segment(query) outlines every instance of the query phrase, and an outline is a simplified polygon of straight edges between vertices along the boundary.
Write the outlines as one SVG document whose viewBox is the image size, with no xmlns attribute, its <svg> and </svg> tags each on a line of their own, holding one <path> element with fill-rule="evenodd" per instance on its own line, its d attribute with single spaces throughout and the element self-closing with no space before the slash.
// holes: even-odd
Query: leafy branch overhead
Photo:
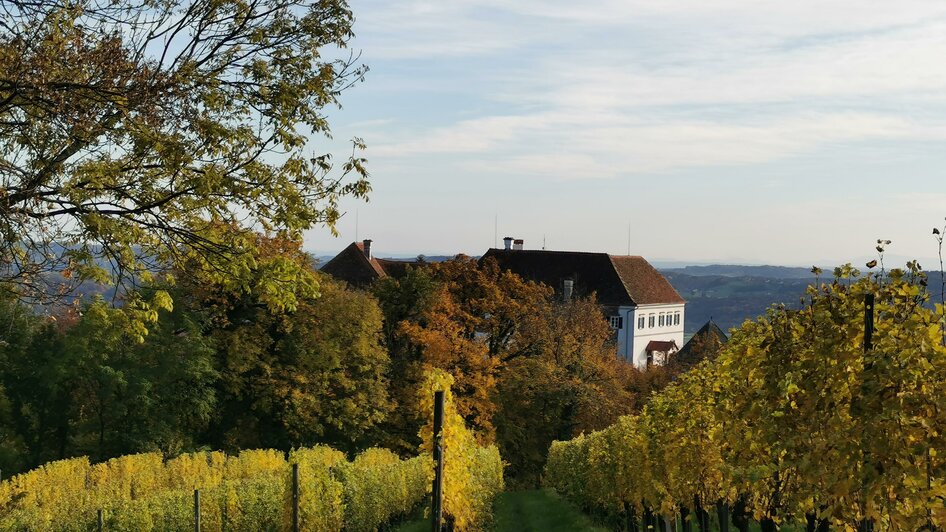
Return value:
<svg viewBox="0 0 946 532">
<path fill-rule="evenodd" d="M 370 190 L 359 138 L 343 164 L 334 165 L 330 154 L 312 151 L 310 136 L 331 137 L 325 109 L 337 105 L 340 93 L 362 79 L 366 70 L 352 54 L 339 55 L 351 37 L 353 17 L 344 0 L 73 0 L 13 1 L 0 4 L 0 281 L 40 294 L 47 293 L 50 271 L 68 279 L 127 282 L 197 257 L 200 264 L 225 271 L 234 257 L 252 251 L 246 230 L 273 232 L 299 239 L 303 230 L 322 223 L 332 229 L 339 217 L 338 201 L 342 196 L 365 197 Z"/>
</svg>

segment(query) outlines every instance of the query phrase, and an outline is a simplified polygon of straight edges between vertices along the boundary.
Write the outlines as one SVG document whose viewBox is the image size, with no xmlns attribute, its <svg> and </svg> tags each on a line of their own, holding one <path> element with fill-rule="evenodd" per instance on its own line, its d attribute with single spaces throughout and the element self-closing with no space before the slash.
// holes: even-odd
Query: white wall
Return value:
<svg viewBox="0 0 946 532">
<path fill-rule="evenodd" d="M 628 358 L 628 353 L 632 353 L 632 346 L 634 331 L 633 325 L 634 315 L 634 307 L 630 306 L 622 306 L 618 308 L 618 315 L 623 318 L 623 327 L 617 331 L 617 357 L 630 361 Z"/>
<path fill-rule="evenodd" d="M 631 328 L 625 331 L 624 357 L 640 368 L 646 367 L 646 347 L 650 341 L 674 341 L 679 349 L 684 342 L 685 304 L 671 304 L 669 305 L 643 305 L 636 308 L 631 312 L 631 320 L 625 319 L 625 326 L 630 325 Z M 658 318 L 662 314 L 671 316 L 670 321 L 661 326 Z M 638 328 L 638 320 L 640 316 L 644 316 L 644 328 Z M 673 317 L 676 313 L 680 314 L 679 324 L 674 324 Z M 654 326 L 650 327 L 650 316 L 654 316 Z M 632 356 L 627 356 L 628 352 Z"/>
</svg>

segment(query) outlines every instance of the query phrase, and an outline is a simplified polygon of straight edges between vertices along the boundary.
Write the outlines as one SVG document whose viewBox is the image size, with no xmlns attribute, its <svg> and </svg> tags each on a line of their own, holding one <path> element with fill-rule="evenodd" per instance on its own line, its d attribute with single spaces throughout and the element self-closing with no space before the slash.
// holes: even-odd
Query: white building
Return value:
<svg viewBox="0 0 946 532">
<path fill-rule="evenodd" d="M 684 344 L 685 301 L 659 272 L 641 256 L 615 256 L 602 253 L 571 252 L 522 249 L 521 240 L 513 247 L 511 238 L 506 238 L 506 249 L 489 249 L 481 260 L 495 259 L 502 268 L 515 272 L 523 278 L 550 285 L 563 298 L 588 296 L 594 293 L 611 326 L 615 330 L 618 355 L 639 367 L 645 367 L 650 364 L 662 364 Z"/>
</svg>

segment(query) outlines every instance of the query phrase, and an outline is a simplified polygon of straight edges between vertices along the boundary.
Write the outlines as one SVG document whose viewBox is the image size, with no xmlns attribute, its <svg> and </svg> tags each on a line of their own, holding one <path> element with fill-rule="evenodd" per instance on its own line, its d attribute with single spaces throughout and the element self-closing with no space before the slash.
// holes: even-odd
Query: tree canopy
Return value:
<svg viewBox="0 0 946 532">
<path fill-rule="evenodd" d="M 280 233 L 296 238 L 313 225 L 324 224 L 333 229 L 340 214 L 337 201 L 343 196 L 363 197 L 370 191 L 359 142 L 339 166 L 307 141 L 330 134 L 325 108 L 338 105 L 341 92 L 362 78 L 365 70 L 352 55 L 339 53 L 351 37 L 353 17 L 344 0 L 13 0 L 0 4 L 0 281 L 28 296 L 49 296 L 83 279 L 124 283 L 150 279 L 154 272 L 197 257 L 201 266 L 233 273 L 228 262 L 254 250 L 247 230 Z"/>
</svg>

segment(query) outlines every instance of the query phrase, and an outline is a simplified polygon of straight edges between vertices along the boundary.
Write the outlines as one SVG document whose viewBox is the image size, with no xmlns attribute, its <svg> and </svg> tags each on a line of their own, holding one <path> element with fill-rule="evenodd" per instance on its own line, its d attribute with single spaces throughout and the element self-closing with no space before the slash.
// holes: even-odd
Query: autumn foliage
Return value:
<svg viewBox="0 0 946 532">
<path fill-rule="evenodd" d="M 159 452 L 124 456 L 91 466 L 86 457 L 50 463 L 0 483 L 0 528 L 24 530 L 87 530 L 94 529 L 99 508 L 103 510 L 106 528 L 116 530 L 193 530 L 193 490 L 201 489 L 201 522 L 209 529 L 256 530 L 289 530 L 291 513 L 290 480 L 291 464 L 300 465 L 300 521 L 308 531 L 371 531 L 412 510 L 429 492 L 432 468 L 429 456 L 403 460 L 385 449 L 368 449 L 349 462 L 340 451 L 321 446 L 294 450 L 288 455 L 274 450 L 251 450 L 232 455 L 216 452 L 193 453 L 166 460 Z"/>
<path fill-rule="evenodd" d="M 715 362 L 703 362 L 653 398 L 639 416 L 627 417 L 603 431 L 553 444 L 546 470 L 546 483 L 585 507 L 618 516 L 640 515 L 645 508 L 670 516 L 710 508 L 718 502 L 732 503 L 771 529 L 785 522 L 821 523 L 850 530 L 869 519 L 881 530 L 911 530 L 946 526 L 943 447 L 946 422 L 946 348 L 942 344 L 943 308 L 928 306 L 925 275 L 914 262 L 907 269 L 863 276 L 849 265 L 836 269 L 834 281 L 811 287 L 800 311 L 775 306 L 764 316 L 738 328 Z M 865 296 L 875 296 L 873 345 L 865 350 Z"/>
</svg>

